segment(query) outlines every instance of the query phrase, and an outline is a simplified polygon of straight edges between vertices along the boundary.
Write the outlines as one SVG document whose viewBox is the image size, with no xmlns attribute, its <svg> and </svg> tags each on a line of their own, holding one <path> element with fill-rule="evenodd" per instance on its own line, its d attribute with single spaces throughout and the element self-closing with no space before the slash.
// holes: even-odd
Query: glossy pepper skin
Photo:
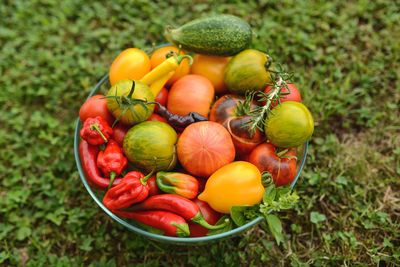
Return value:
<svg viewBox="0 0 400 267">
<path fill-rule="evenodd" d="M 210 225 L 203 217 L 198 206 L 192 201 L 188 199 L 178 195 L 172 194 L 163 194 L 159 195 L 155 195 L 148 198 L 142 202 L 132 207 L 132 210 L 163 210 L 172 212 L 181 216 L 185 219 L 201 225 L 202 226 L 208 229 L 219 229 L 225 226 L 224 225 L 214 226 Z"/>
<path fill-rule="evenodd" d="M 196 112 L 190 112 L 188 115 L 182 116 L 175 114 L 171 113 L 168 109 L 157 102 L 151 102 L 158 105 L 158 114 L 162 116 L 163 118 L 167 120 L 167 123 L 181 131 L 190 124 L 201 121 L 207 121 L 208 119 Z"/>
<path fill-rule="evenodd" d="M 188 224 L 186 223 L 185 219 L 178 215 L 171 212 L 165 211 L 138 211 L 134 212 L 130 211 L 121 211 L 113 210 L 112 212 L 118 216 L 132 219 L 147 225 L 164 231 L 166 235 L 177 237 L 185 237 L 190 235 Z"/>
<path fill-rule="evenodd" d="M 82 166 L 85 173 L 88 181 L 98 188 L 104 190 L 109 186 L 110 180 L 109 178 L 102 177 L 101 173 L 97 166 L 97 157 L 99 153 L 100 149 L 97 145 L 91 145 L 85 140 L 81 140 L 79 148 L 80 157 Z M 120 183 L 123 178 L 116 178 L 112 184 L 114 186 Z"/>
<path fill-rule="evenodd" d="M 222 216 L 223 215 L 219 213 L 212 209 L 209 205 L 209 204 L 196 198 L 193 201 L 199 208 L 205 220 L 211 225 L 215 225 Z M 199 237 L 206 236 L 209 231 L 210 230 L 196 223 L 190 222 L 189 221 L 190 237 Z"/>
<path fill-rule="evenodd" d="M 156 182 L 156 176 L 154 173 L 147 181 L 148 184 L 150 189 L 149 192 L 149 197 L 154 195 L 158 195 L 163 193 L 162 192 L 158 187 L 157 183 Z"/>
<path fill-rule="evenodd" d="M 156 67 L 150 72 L 145 75 L 140 81 L 145 84 L 149 85 L 157 81 L 157 80 L 166 79 L 167 76 L 176 71 L 183 59 L 188 58 L 190 61 L 190 66 L 193 62 L 193 58 L 191 56 L 187 55 L 183 55 L 181 56 L 171 56 Z M 155 97 L 161 89 L 163 88 L 161 87 L 158 91 L 158 92 L 155 89 L 153 93 Z"/>
<path fill-rule="evenodd" d="M 165 172 L 161 171 L 157 173 L 156 181 L 160 190 L 166 193 L 175 194 L 179 195 L 186 198 L 191 199 L 196 197 L 198 193 L 198 182 L 196 178 L 190 175 L 176 172 Z"/>
<path fill-rule="evenodd" d="M 261 179 L 261 174 L 257 167 L 249 162 L 240 161 L 236 161 L 222 167 L 212 174 L 208 179 L 204 191 L 197 197 L 201 200 L 206 202 L 215 210 L 222 213 L 229 214 L 231 206 L 253 205 L 258 203 L 262 200 L 264 189 Z"/>
<path fill-rule="evenodd" d="M 100 151 L 97 158 L 97 165 L 104 175 L 110 178 L 110 183 L 108 189 L 110 188 L 116 176 L 120 175 L 123 170 L 127 165 L 127 158 L 123 154 L 122 150 L 116 141 L 110 139 L 104 151 Z"/>
<path fill-rule="evenodd" d="M 122 209 L 127 208 L 133 204 L 141 201 L 147 198 L 149 193 L 150 189 L 149 185 L 147 184 L 147 180 L 152 174 L 145 176 L 141 173 L 136 171 L 131 171 L 125 175 L 119 184 L 115 186 L 108 190 L 103 199 L 103 203 L 108 209 L 113 210 Z"/>
<path fill-rule="evenodd" d="M 80 135 L 82 139 L 86 140 L 89 144 L 94 145 L 98 145 L 106 143 L 109 139 L 113 132 L 112 128 L 110 127 L 106 121 L 106 120 L 99 116 L 92 118 L 87 118 L 84 123 L 83 127 L 80 131 Z"/>
</svg>

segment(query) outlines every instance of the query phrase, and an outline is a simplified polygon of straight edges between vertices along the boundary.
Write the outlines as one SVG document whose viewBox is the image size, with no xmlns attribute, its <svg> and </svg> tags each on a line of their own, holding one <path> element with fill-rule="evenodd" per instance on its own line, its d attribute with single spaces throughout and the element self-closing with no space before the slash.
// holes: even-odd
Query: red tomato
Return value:
<svg viewBox="0 0 400 267">
<path fill-rule="evenodd" d="M 227 64 L 231 58 L 229 57 L 220 57 L 201 55 L 196 55 L 193 59 L 193 63 L 191 67 L 191 73 L 201 75 L 209 79 L 213 85 L 216 93 L 220 94 L 228 92 L 227 88 L 224 81 L 224 74 L 225 68 Z"/>
<path fill-rule="evenodd" d="M 166 107 L 167 103 L 168 94 L 168 90 L 166 88 L 162 88 L 160 92 L 157 95 L 154 101 L 159 103 L 165 107 Z M 154 112 L 157 113 L 158 111 L 158 105 L 155 105 Z"/>
<path fill-rule="evenodd" d="M 114 133 L 113 134 L 113 138 L 122 148 L 123 144 L 124 138 L 127 132 L 131 127 L 129 126 L 127 126 L 121 123 L 118 123 L 113 129 Z"/>
<path fill-rule="evenodd" d="M 104 95 L 94 95 L 85 102 L 81 107 L 79 113 L 79 118 L 83 124 L 85 120 L 90 117 L 94 117 L 99 116 L 106 120 L 109 125 L 111 126 L 114 121 L 114 118 L 112 114 L 109 110 L 107 106 L 107 100 L 105 99 L 99 99 L 105 97 Z"/>
<path fill-rule="evenodd" d="M 168 97 L 167 109 L 173 113 L 182 116 L 188 115 L 191 112 L 196 112 L 203 116 L 207 118 L 210 109 L 211 103 L 214 98 L 214 88 L 211 82 L 206 78 L 202 76 L 194 74 L 190 74 L 183 77 L 174 83 L 169 92 Z"/>
<path fill-rule="evenodd" d="M 301 96 L 298 90 L 294 84 L 288 84 L 288 86 L 289 90 L 284 87 L 282 88 L 281 93 L 281 102 L 291 101 L 300 102 L 301 102 Z M 265 89 L 264 93 L 269 93 L 271 90 L 272 88 L 273 87 L 269 86 Z M 271 108 L 275 107 L 275 106 L 279 104 L 276 102 L 272 102 L 271 104 Z M 287 95 L 283 95 L 287 93 L 290 93 Z M 263 104 L 265 105 L 265 101 Z"/>
<path fill-rule="evenodd" d="M 151 67 L 150 60 L 146 53 L 139 49 L 135 48 L 128 48 L 119 54 L 110 67 L 110 71 L 109 76 L 111 85 L 114 85 L 117 81 L 126 79 L 139 80 L 150 71 Z"/>
<path fill-rule="evenodd" d="M 176 56 L 179 51 L 180 50 L 176 47 L 172 46 L 166 46 L 168 47 L 163 47 L 156 50 L 152 55 L 150 59 L 151 64 L 151 68 L 153 69 L 167 59 L 166 55 L 172 51 L 174 51 Z M 170 86 L 176 81 L 182 77 L 188 74 L 190 70 L 190 65 L 189 67 L 190 60 L 185 58 L 180 64 L 178 68 L 176 70 L 173 76 L 166 82 L 166 86 Z M 181 55 L 185 55 L 185 54 L 182 50 L 180 54 Z"/>
<path fill-rule="evenodd" d="M 146 120 L 149 121 L 158 121 L 168 123 L 166 119 L 157 114 L 153 113 L 152 113 L 150 117 Z"/>
<path fill-rule="evenodd" d="M 297 158 L 293 150 L 291 150 L 283 156 L 279 157 L 276 153 L 277 147 L 269 143 L 263 143 L 256 147 L 251 153 L 249 158 L 249 162 L 253 164 L 258 168 L 260 172 L 267 171 L 272 174 L 274 182 L 276 186 L 281 186 L 289 184 L 292 182 L 296 174 L 296 162 Z"/>
<path fill-rule="evenodd" d="M 221 214 L 211 208 L 207 203 L 196 198 L 193 201 L 199 208 L 205 220 L 211 225 L 215 225 L 216 223 L 222 216 Z M 191 222 L 189 222 L 190 237 L 197 237 L 206 236 L 209 230 L 198 224 Z"/>
</svg>

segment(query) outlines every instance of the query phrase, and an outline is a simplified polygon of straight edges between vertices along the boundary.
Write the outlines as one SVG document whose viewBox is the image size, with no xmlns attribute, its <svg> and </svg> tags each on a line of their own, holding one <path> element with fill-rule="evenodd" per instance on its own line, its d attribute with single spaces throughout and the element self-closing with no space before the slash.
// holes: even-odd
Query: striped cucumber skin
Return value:
<svg viewBox="0 0 400 267">
<path fill-rule="evenodd" d="M 156 172 L 160 170 L 167 171 L 172 170 L 175 166 L 177 162 L 176 151 L 177 135 L 174 129 L 164 122 L 152 121 L 145 121 L 134 126 L 128 131 L 124 139 L 123 148 L 124 152 L 130 163 L 137 168 L 145 170 L 149 172 L 154 168 Z"/>
<path fill-rule="evenodd" d="M 232 56 L 249 47 L 252 40 L 252 31 L 248 23 L 237 17 L 230 15 L 216 15 L 191 21 L 176 29 L 167 28 L 165 35 L 169 42 L 179 47 L 180 45 L 185 51 L 212 56 L 221 56 L 223 57 Z"/>
<path fill-rule="evenodd" d="M 266 61 L 267 63 L 267 58 L 266 54 L 260 51 L 253 49 L 248 49 L 241 52 L 232 58 L 225 68 L 224 79 L 226 85 L 229 91 L 234 94 L 244 95 L 247 91 L 251 92 L 256 91 L 262 91 L 266 88 L 267 84 L 271 82 L 270 73 L 266 71 L 265 66 Z"/>
</svg>

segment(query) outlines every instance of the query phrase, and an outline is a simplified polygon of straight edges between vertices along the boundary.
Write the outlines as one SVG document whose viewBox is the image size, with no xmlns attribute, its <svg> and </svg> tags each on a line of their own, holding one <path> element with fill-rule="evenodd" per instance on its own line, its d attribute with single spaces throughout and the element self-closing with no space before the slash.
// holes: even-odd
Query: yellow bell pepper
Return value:
<svg viewBox="0 0 400 267">
<path fill-rule="evenodd" d="M 237 161 L 226 165 L 215 172 L 210 176 L 206 183 L 204 191 L 197 198 L 206 202 L 215 210 L 222 213 L 229 214 L 231 206 L 252 205 L 261 202 L 263 196 L 264 190 L 261 180 L 261 174 L 257 167 L 249 162 L 241 161 Z"/>
</svg>

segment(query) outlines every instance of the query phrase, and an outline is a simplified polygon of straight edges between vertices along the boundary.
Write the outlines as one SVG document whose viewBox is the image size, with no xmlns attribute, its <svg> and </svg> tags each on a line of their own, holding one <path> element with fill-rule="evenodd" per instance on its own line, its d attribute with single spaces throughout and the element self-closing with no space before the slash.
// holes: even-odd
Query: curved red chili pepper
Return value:
<svg viewBox="0 0 400 267">
<path fill-rule="evenodd" d="M 140 211 L 136 212 L 126 211 L 121 211 L 113 210 L 112 212 L 118 216 L 129 218 L 152 227 L 159 229 L 165 232 L 167 235 L 172 236 L 185 237 L 190 235 L 189 229 L 188 225 L 184 219 L 180 216 L 171 212 L 165 211 Z"/>
<path fill-rule="evenodd" d="M 219 213 L 211 208 L 207 202 L 199 200 L 197 197 L 196 199 L 192 200 L 199 208 L 205 220 L 211 225 L 215 225 L 222 216 L 223 215 Z M 206 236 L 209 231 L 209 229 L 207 229 L 200 225 L 189 221 L 190 237 L 197 237 Z"/>
<path fill-rule="evenodd" d="M 133 204 L 141 201 L 148 197 L 149 192 L 150 188 L 146 181 L 152 174 L 152 173 L 145 177 L 142 173 L 135 171 L 131 171 L 124 176 L 121 182 L 117 185 L 108 190 L 103 199 L 103 203 L 107 208 L 111 210 L 122 209 L 127 208 Z"/>
<path fill-rule="evenodd" d="M 83 169 L 86 175 L 87 180 L 100 189 L 105 190 L 109 187 L 110 179 L 102 177 L 100 172 L 97 166 L 97 156 L 100 150 L 98 146 L 91 145 L 85 140 L 81 140 L 79 147 L 80 158 Z M 112 185 L 114 186 L 120 183 L 123 178 L 116 178 Z"/>
<path fill-rule="evenodd" d="M 208 229 L 219 229 L 225 227 L 225 223 L 217 226 L 210 225 L 203 217 L 198 206 L 192 201 L 184 197 L 178 195 L 172 194 L 164 194 L 152 196 L 131 208 L 134 210 L 162 210 L 174 212 L 189 221 L 195 222 Z"/>
</svg>

